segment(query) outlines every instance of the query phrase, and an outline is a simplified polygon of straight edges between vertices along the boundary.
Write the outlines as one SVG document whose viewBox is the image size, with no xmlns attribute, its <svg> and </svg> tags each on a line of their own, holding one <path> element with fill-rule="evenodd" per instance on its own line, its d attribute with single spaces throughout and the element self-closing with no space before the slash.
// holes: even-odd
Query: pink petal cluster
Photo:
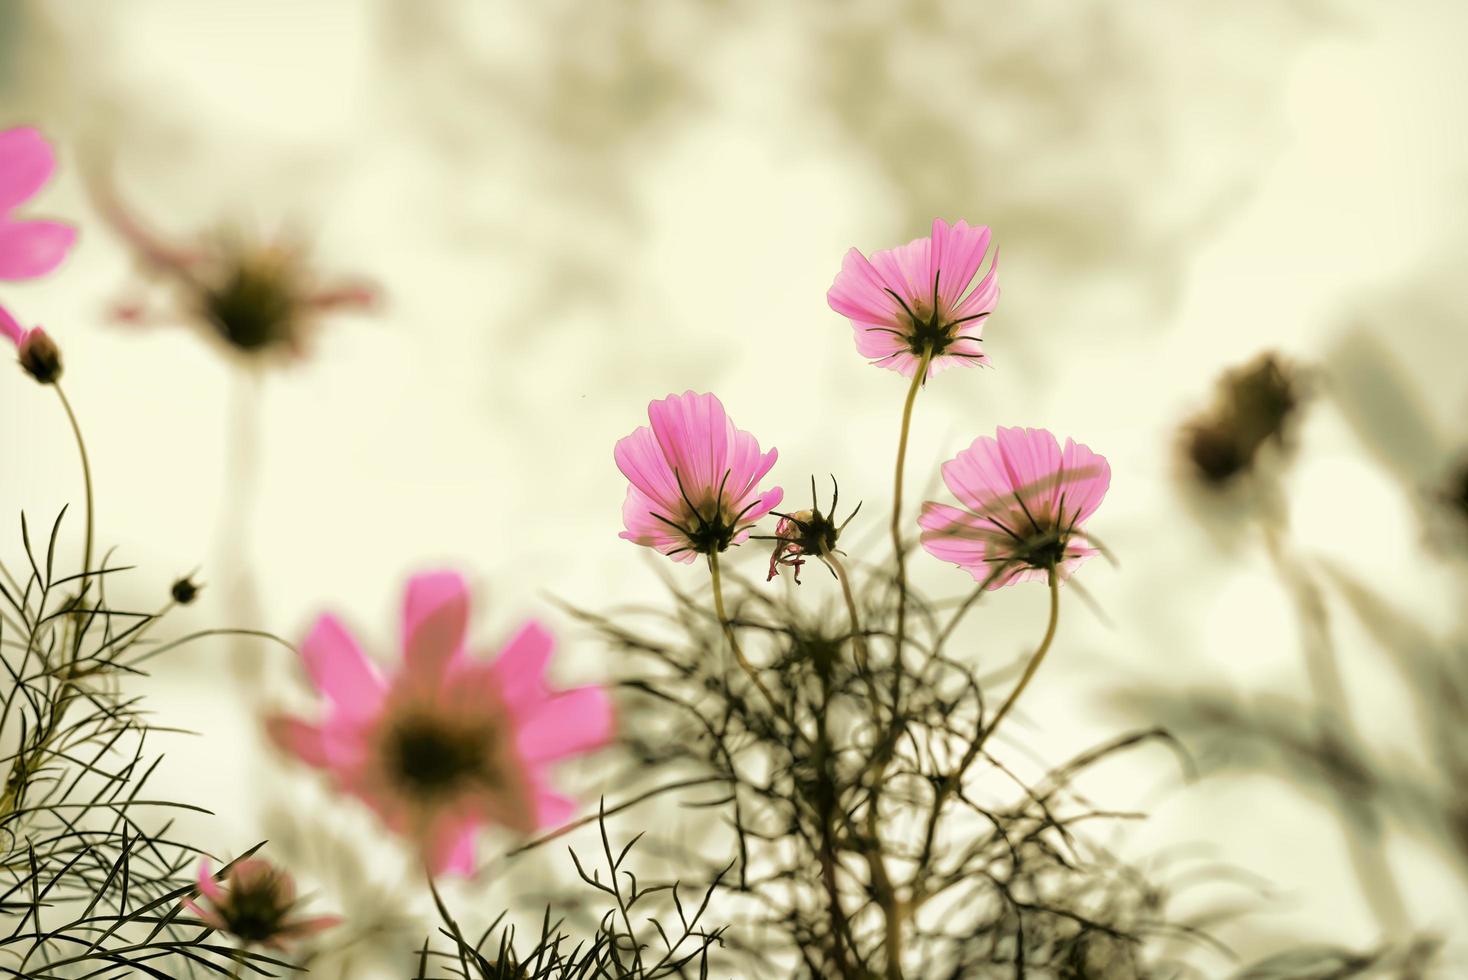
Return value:
<svg viewBox="0 0 1468 980">
<path fill-rule="evenodd" d="M 470 597 L 462 577 L 450 571 L 415 576 L 407 586 L 402 632 L 403 664 L 392 677 L 383 678 L 337 618 L 322 615 L 300 649 L 311 680 L 328 701 L 326 716 L 317 724 L 282 716 L 270 720 L 270 731 L 278 745 L 304 762 L 328 772 L 338 789 L 365 802 L 392 831 L 415 842 L 430 873 L 471 873 L 474 866 L 474 839 L 481 824 L 501 825 L 522 833 L 565 823 L 576 805 L 550 788 L 549 769 L 558 760 L 597 749 L 611 740 L 613 710 L 606 691 L 595 685 L 554 692 L 544 679 L 554 646 L 551 634 L 537 622 L 526 623 L 491 662 L 468 656 L 465 649 Z"/>
<path fill-rule="evenodd" d="M 716 396 L 689 391 L 650 403 L 648 410 L 651 427 L 642 426 L 616 444 L 614 454 L 618 468 L 630 482 L 623 510 L 625 529 L 620 536 L 682 562 L 692 562 L 696 555 L 720 552 L 747 539 L 751 528 L 783 500 L 783 491 L 778 486 L 764 491 L 757 486 L 774 465 L 778 455 L 775 449 L 763 454 L 755 437 L 736 428 Z"/>
<path fill-rule="evenodd" d="M 72 226 L 54 221 L 16 219 L 12 212 L 32 197 L 49 181 L 55 171 L 56 161 L 51 146 L 35 128 L 20 127 L 0 131 L 0 280 L 17 281 L 41 277 L 53 271 L 68 254 L 75 241 L 76 231 Z M 0 330 L 19 350 L 23 362 L 45 363 L 54 360 L 59 364 L 54 345 L 41 328 L 25 328 L 4 307 L 0 305 Z"/>
<path fill-rule="evenodd" d="M 942 479 L 964 508 L 927 501 L 919 518 L 922 546 L 933 556 L 968 570 L 977 582 L 987 582 L 990 589 L 1025 580 L 1046 578 L 1052 567 L 1063 578 L 1097 550 L 1085 544 L 1082 525 L 1098 508 L 1110 484 L 1110 468 L 1105 458 L 1068 438 L 1062 449 L 1053 433 L 1040 429 L 1000 427 L 996 438 L 982 437 L 942 467 Z"/>
<path fill-rule="evenodd" d="M 977 365 L 989 362 L 981 346 L 984 319 L 995 309 L 999 293 L 996 256 L 985 276 L 973 284 L 990 245 L 991 231 L 987 226 L 971 227 L 962 220 L 953 225 L 935 218 L 930 237 L 915 240 L 902 247 L 873 253 L 869 259 L 854 247 L 847 253 L 842 268 L 828 292 L 829 306 L 852 322 L 858 351 L 877 365 L 912 377 L 926 351 L 931 357 L 926 377 L 955 364 Z"/>
<path fill-rule="evenodd" d="M 783 517 L 776 523 L 775 534 L 776 542 L 771 556 L 766 582 L 771 581 L 778 575 L 781 566 L 793 568 L 793 580 L 799 585 L 799 574 L 805 563 L 806 548 L 804 542 L 803 523 L 812 519 L 814 515 L 812 511 L 801 511 L 791 515 Z"/>
<path fill-rule="evenodd" d="M 210 871 L 207 860 L 201 860 L 197 870 L 197 883 L 200 896 L 209 903 L 205 908 L 191 899 L 184 900 L 184 905 L 206 925 L 215 930 L 232 935 L 246 944 L 260 944 L 284 951 L 291 942 L 308 937 L 339 924 L 343 921 L 339 916 L 293 917 L 297 900 L 295 884 L 291 876 L 265 860 L 247 859 L 233 863 L 224 873 L 223 882 L 217 881 Z"/>
</svg>

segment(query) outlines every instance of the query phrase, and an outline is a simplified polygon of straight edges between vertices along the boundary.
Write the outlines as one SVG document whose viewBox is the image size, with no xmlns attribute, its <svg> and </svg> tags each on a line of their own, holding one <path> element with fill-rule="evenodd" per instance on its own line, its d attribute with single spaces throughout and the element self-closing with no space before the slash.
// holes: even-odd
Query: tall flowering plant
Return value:
<svg viewBox="0 0 1468 980">
<path fill-rule="evenodd" d="M 672 621 L 571 610 L 619 653 L 607 666 L 615 686 L 552 682 L 556 639 L 540 619 L 528 620 L 487 656 L 472 652 L 469 586 L 460 571 L 418 573 L 405 586 L 397 657 L 389 663 L 330 613 L 317 619 L 297 647 L 261 630 L 204 630 L 172 642 L 148 642 L 161 615 L 198 597 L 193 577 L 175 580 L 162 614 L 128 612 L 109 605 L 105 586 L 121 568 L 95 559 L 91 475 L 79 422 L 60 387 L 61 353 L 50 336 L 0 308 L 0 324 L 26 374 L 55 391 L 75 434 L 86 500 L 84 553 L 69 573 L 56 562 L 60 520 L 41 550 L 22 521 L 29 575 L 0 566 L 0 654 L 12 687 L 0 701 L 4 783 L 0 796 L 0 911 L 18 921 L 0 941 L 0 974 L 15 977 L 273 975 L 351 951 L 375 930 L 298 885 L 311 871 L 258 845 L 224 861 L 183 840 L 166 813 L 192 804 L 148 799 L 150 718 L 122 688 L 151 659 L 185 643 L 242 635 L 272 640 L 297 658 L 317 697 L 314 711 L 268 713 L 261 726 L 285 758 L 310 770 L 402 847 L 416 879 L 401 907 L 431 900 L 438 931 L 414 948 L 412 975 L 474 978 L 784 976 L 854 980 L 984 976 L 1133 977 L 1173 975 L 1173 964 L 1143 948 L 1149 936 L 1190 934 L 1170 917 L 1164 891 L 1094 846 L 1075 824 L 1116 817 L 1073 790 L 1076 776 L 1121 750 L 1167 737 L 1157 730 L 1125 735 L 1026 781 L 1002 758 L 1011 716 L 1059 638 L 1062 589 L 1102 547 L 1093 529 L 1112 476 L 1105 456 L 1041 428 L 1004 427 L 976 437 L 937 470 L 949 493 L 914 512 L 904 504 L 909 436 L 918 392 L 948 366 L 989 364 L 982 333 L 1000 295 L 990 228 L 935 220 L 929 236 L 868 256 L 853 248 L 827 294 L 831 308 L 850 322 L 859 354 L 908 379 L 897 420 L 888 552 L 848 553 L 860 503 L 839 517 L 839 484 L 792 507 L 774 473 L 779 453 L 735 425 L 719 397 L 690 390 L 658 399 L 610 455 L 626 481 L 621 538 L 688 566 L 703 560 L 692 590 L 675 585 Z M 175 246 L 150 233 L 103 188 L 102 210 L 146 265 L 171 282 L 185 312 L 243 355 L 297 354 L 315 314 L 372 298 L 359 283 L 321 284 L 287 248 L 215 250 Z M 520 906 L 481 929 L 462 926 L 440 884 L 514 879 L 517 857 L 595 826 L 597 860 L 570 853 L 591 925 L 573 927 L 547 907 L 538 932 L 520 928 Z M 53 151 L 34 129 L 0 132 L 0 279 L 41 278 L 59 265 L 75 239 L 70 225 L 14 217 L 54 172 Z M 964 623 L 993 590 L 1042 584 L 1050 601 L 1039 639 L 1008 680 L 992 681 Z M 1277 428 L 1294 404 L 1269 370 L 1234 385 L 1267 410 L 1221 412 L 1188 439 L 1195 463 L 1210 474 L 1251 459 Z M 706 835 L 624 833 L 615 824 L 666 796 L 720 819 L 699 821 Z M 931 600 L 907 580 L 914 539 L 931 561 L 957 566 L 972 582 L 957 602 Z M 562 764 L 592 758 L 607 794 L 593 805 Z M 639 873 L 631 855 L 651 842 L 679 874 L 669 881 Z M 805 566 L 829 570 L 835 592 L 797 583 Z M 744 577 L 737 561 L 752 547 L 769 548 L 755 563 L 765 576 Z M 299 815 L 309 831 L 335 820 L 336 809 Z"/>
</svg>

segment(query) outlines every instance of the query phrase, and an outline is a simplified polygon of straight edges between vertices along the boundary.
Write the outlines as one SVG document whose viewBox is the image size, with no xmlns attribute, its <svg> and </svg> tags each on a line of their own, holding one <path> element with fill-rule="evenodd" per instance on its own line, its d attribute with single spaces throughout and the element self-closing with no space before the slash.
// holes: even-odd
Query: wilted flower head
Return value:
<svg viewBox="0 0 1468 980">
<path fill-rule="evenodd" d="M 810 509 L 779 515 L 774 537 L 775 544 L 766 581 L 772 580 L 778 573 L 781 566 L 792 567 L 794 580 L 799 584 L 799 574 L 807 556 L 823 557 L 834 552 L 841 533 L 860 509 L 860 503 L 840 526 L 835 523 L 834 514 L 839 498 L 839 490 L 833 478 L 833 497 L 829 513 L 822 513 L 816 498 L 814 478 L 812 478 L 812 505 Z"/>
<path fill-rule="evenodd" d="M 763 454 L 755 437 L 734 427 L 716 396 L 689 391 L 650 403 L 648 411 L 651 427 L 640 427 L 615 445 L 614 456 L 619 469 L 630 483 L 622 512 L 626 529 L 620 536 L 683 562 L 692 562 L 697 554 L 721 552 L 746 540 L 753 525 L 781 502 L 784 493 L 778 486 L 762 492 L 756 485 L 770 471 L 778 456 L 776 449 Z"/>
<path fill-rule="evenodd" d="M 264 860 L 248 859 L 236 862 L 225 871 L 221 883 L 211 874 L 207 860 L 201 860 L 197 873 L 198 891 L 209 907 L 204 907 L 190 899 L 183 903 L 210 928 L 233 936 L 247 945 L 259 944 L 282 950 L 291 942 L 310 936 L 339 924 L 342 920 L 336 916 L 294 918 L 297 902 L 295 885 L 290 875 Z"/>
<path fill-rule="evenodd" d="M 942 467 L 943 481 L 965 508 L 927 501 L 919 518 L 922 546 L 935 557 L 958 565 L 992 589 L 1020 581 L 1046 578 L 1052 569 L 1062 578 L 1098 550 L 1086 544 L 1082 525 L 1099 506 L 1109 485 L 1110 469 L 1106 459 L 1068 438 L 1063 448 L 1048 430 L 1000 427 L 996 438 L 982 437 Z"/>
<path fill-rule="evenodd" d="M 322 282 L 310 266 L 304 246 L 291 240 L 251 241 L 239 235 L 222 235 L 185 248 L 166 243 L 121 205 L 107 185 L 94 187 L 101 211 L 148 269 L 165 277 L 173 287 L 177 300 L 171 312 L 155 313 L 139 302 L 119 304 L 116 315 L 126 322 L 146 322 L 175 315 L 196 321 L 232 349 L 249 356 L 302 355 L 319 316 L 330 311 L 369 308 L 377 302 L 378 290 L 362 281 Z"/>
<path fill-rule="evenodd" d="M 341 624 L 332 616 L 321 616 L 300 649 L 311 679 L 330 704 L 320 725 L 280 716 L 270 721 L 271 734 L 279 746 L 308 764 L 329 772 L 338 789 L 364 801 L 391 830 L 415 842 L 430 873 L 470 873 L 474 866 L 474 840 L 480 824 L 490 823 L 524 832 L 565 823 L 576 804 L 552 790 L 548 772 L 553 762 L 602 747 L 612 735 L 612 706 L 605 690 L 592 686 L 553 692 L 544 680 L 554 644 L 550 633 L 534 620 L 521 628 L 491 663 L 471 657 L 464 650 L 470 600 L 462 577 L 450 571 L 420 575 L 409 581 L 405 598 L 402 666 L 384 680 Z"/>
<path fill-rule="evenodd" d="M 1266 352 L 1244 366 L 1226 372 L 1219 380 L 1214 404 L 1184 425 L 1181 433 L 1183 453 L 1195 476 L 1205 484 L 1218 487 L 1228 484 L 1236 477 L 1252 469 L 1261 448 L 1269 443 L 1284 445 L 1289 425 L 1299 408 L 1301 397 L 1300 386 L 1290 365 L 1273 352 Z"/>
<path fill-rule="evenodd" d="M 830 307 L 852 321 L 858 351 L 876 364 L 912 377 L 925 353 L 931 356 L 927 377 L 956 363 L 976 365 L 989 361 L 981 348 L 983 321 L 994 309 L 998 298 L 997 255 L 984 278 L 973 284 L 990 244 L 991 232 L 987 226 L 971 227 L 962 220 L 953 225 L 934 218 L 931 237 L 917 239 L 902 247 L 873 253 L 869 260 L 853 247 L 847 254 L 841 270 L 827 294 Z"/>
</svg>

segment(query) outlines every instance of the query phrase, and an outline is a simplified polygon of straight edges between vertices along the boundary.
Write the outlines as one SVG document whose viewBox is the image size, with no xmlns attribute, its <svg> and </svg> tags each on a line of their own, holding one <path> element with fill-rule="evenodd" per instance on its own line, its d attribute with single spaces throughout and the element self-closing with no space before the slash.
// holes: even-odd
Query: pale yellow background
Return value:
<svg viewBox="0 0 1468 980">
<path fill-rule="evenodd" d="M 54 278 L 4 287 L 1 301 L 51 331 L 66 351 L 66 383 L 93 447 L 100 537 L 136 566 L 126 600 L 151 607 L 174 575 L 200 565 L 209 589 L 175 626 L 250 625 L 297 637 L 323 607 L 341 611 L 384 656 L 392 653 L 398 589 L 408 571 L 448 561 L 472 575 L 486 646 L 528 614 L 551 616 L 569 635 L 565 679 L 604 676 L 604 654 L 551 610 L 548 594 L 589 606 L 661 595 L 654 562 L 617 536 L 623 487 L 610 446 L 643 420 L 647 400 L 687 388 L 718 392 L 738 424 L 781 450 L 775 475 L 800 500 L 810 472 L 839 475 L 844 499 L 868 501 L 860 538 L 880 543 L 903 380 L 863 364 L 824 295 L 847 247 L 886 248 L 924 233 L 934 214 L 993 225 L 1005 292 L 986 334 L 994 370 L 945 373 L 919 399 L 910 458 L 914 497 L 946 457 L 998 424 L 1044 425 L 1110 458 L 1114 485 L 1094 525 L 1122 562 L 1086 568 L 1084 581 L 1113 623 L 1068 604 L 1058 647 L 1007 737 L 1054 762 L 1144 719 L 1117 714 L 1111 697 L 1142 682 L 1303 692 L 1293 615 L 1255 539 L 1211 532 L 1184 501 L 1173 473 L 1172 432 L 1221 370 L 1271 346 L 1311 363 L 1379 345 L 1410 378 L 1442 441 L 1412 457 L 1424 488 L 1468 441 L 1463 294 L 1468 9 L 1457 3 L 1274 2 L 816 3 L 91 2 L 0 7 L 0 125 L 37 123 L 58 143 L 63 170 L 32 209 L 79 223 L 82 243 Z M 83 154 L 111 152 L 122 192 L 158 225 L 181 237 L 230 224 L 309 233 L 323 267 L 372 276 L 388 297 L 381 314 L 326 322 L 307 361 L 252 383 L 192 328 L 120 328 L 104 315 L 137 274 L 124 249 L 92 213 L 78 175 Z M 1371 945 L 1376 929 L 1354 889 L 1335 820 L 1284 782 L 1261 776 L 1180 788 L 1173 764 L 1156 752 L 1107 769 L 1087 786 L 1111 807 L 1151 809 L 1152 819 L 1109 841 L 1141 861 L 1194 841 L 1273 884 L 1270 895 L 1220 894 L 1252 911 L 1219 931 L 1247 956 L 1271 951 L 1285 937 Z M 187 829 L 223 852 L 269 837 L 292 847 L 281 806 L 334 823 L 384 887 L 404 889 L 413 915 L 427 909 L 396 848 L 375 842 L 373 824 L 261 752 L 252 712 L 305 694 L 286 650 L 213 641 L 173 656 L 147 685 L 161 720 L 207 733 L 170 740 L 160 785 L 219 812 Z M 1452 626 L 1462 584 L 1426 558 L 1412 505 L 1361 448 L 1328 390 L 1312 404 L 1288 487 L 1295 538 L 1305 553 L 1345 561 L 1437 629 Z M 19 375 L 0 377 L 0 514 L 49 515 L 78 496 L 74 453 L 53 399 Z M 1464 939 L 1465 885 L 1410 839 L 1389 846 L 1417 925 Z M 1412 759 L 1404 704 L 1358 634 L 1342 627 L 1342 655 L 1363 724 Z M 972 642 L 997 663 L 1017 655 L 1041 628 L 1043 589 L 995 595 Z M 300 857 L 321 907 L 357 911 L 368 899 L 341 874 L 342 857 Z M 920 555 L 912 569 L 925 588 L 958 595 L 968 579 Z M 495 903 L 459 890 L 467 920 L 482 922 Z M 831 602 L 835 583 L 811 573 L 801 596 Z M 734 559 L 749 575 L 762 575 L 762 548 Z M 19 526 L 5 525 L 5 560 L 19 558 Z M 319 967 L 326 975 L 367 976 L 350 962 Z M 570 872 L 561 851 L 539 868 Z"/>
</svg>

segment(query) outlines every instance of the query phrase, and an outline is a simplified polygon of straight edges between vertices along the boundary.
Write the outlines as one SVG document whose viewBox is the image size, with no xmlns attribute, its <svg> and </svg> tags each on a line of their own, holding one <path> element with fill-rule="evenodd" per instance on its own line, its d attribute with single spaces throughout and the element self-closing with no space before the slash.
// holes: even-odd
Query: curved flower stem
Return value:
<svg viewBox="0 0 1468 980">
<path fill-rule="evenodd" d="M 897 605 L 896 643 L 895 662 L 898 669 L 897 678 L 900 683 L 902 650 L 905 634 L 906 592 L 905 565 L 905 553 L 901 534 L 904 475 L 905 462 L 911 419 L 917 393 L 924 382 L 933 352 L 929 348 L 923 354 L 915 371 L 905 400 L 895 466 L 891 531 L 896 565 Z"/>
<path fill-rule="evenodd" d="M 965 753 L 958 766 L 944 777 L 937 785 L 933 802 L 927 816 L 923 842 L 917 862 L 910 900 L 907 911 L 909 915 L 915 915 L 929 895 L 922 888 L 922 873 L 933 853 L 938 824 L 948 798 L 959 791 L 965 774 L 978 757 L 989 736 L 1003 719 L 1022 693 L 1037 670 L 1053 641 L 1058 626 L 1058 576 L 1052 567 L 1049 573 L 1050 609 L 1046 631 L 1038 647 L 1030 659 L 1018 684 L 997 712 L 993 721 L 980 731 Z M 986 583 L 981 584 L 964 608 L 971 604 L 975 597 L 984 591 Z"/>
<path fill-rule="evenodd" d="M 989 737 L 1004 719 L 1033 678 L 1050 647 L 1056 633 L 1058 622 L 1058 586 L 1059 580 L 1056 569 L 1051 567 L 1048 576 L 1050 603 L 1049 619 L 1044 637 L 1026 667 L 1017 685 L 1000 707 L 993 720 L 984 730 L 966 754 L 966 762 L 976 758 Z"/>
<path fill-rule="evenodd" d="M 711 576 L 715 611 L 738 664 L 782 719 L 789 721 L 784 712 L 743 652 L 738 642 L 732 623 L 726 613 L 722 593 L 720 569 L 717 552 L 709 551 L 708 560 Z"/>
<path fill-rule="evenodd" d="M 85 546 L 84 551 L 82 591 L 86 590 L 90 583 L 88 575 L 91 571 L 93 547 L 94 525 L 94 512 L 93 489 L 89 460 L 83 436 L 77 418 L 60 384 L 53 383 L 53 387 L 59 398 L 70 423 L 78 449 L 81 463 L 85 490 L 86 514 Z"/>
</svg>

